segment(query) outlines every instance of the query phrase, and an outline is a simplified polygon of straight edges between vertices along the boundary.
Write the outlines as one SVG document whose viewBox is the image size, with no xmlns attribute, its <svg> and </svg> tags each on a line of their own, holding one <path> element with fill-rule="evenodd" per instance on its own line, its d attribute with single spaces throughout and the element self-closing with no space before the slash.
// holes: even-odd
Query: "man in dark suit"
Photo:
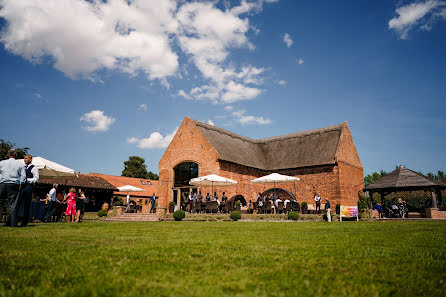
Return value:
<svg viewBox="0 0 446 297">
<path fill-rule="evenodd" d="M 33 193 L 35 185 L 39 179 L 39 172 L 37 168 L 32 164 L 32 156 L 27 154 L 24 158 L 26 178 L 25 184 L 26 185 L 22 186 L 19 204 L 19 209 L 23 209 L 23 217 L 19 218 L 22 222 L 20 226 L 22 227 L 26 227 L 29 221 L 29 215 L 32 198 Z"/>
</svg>

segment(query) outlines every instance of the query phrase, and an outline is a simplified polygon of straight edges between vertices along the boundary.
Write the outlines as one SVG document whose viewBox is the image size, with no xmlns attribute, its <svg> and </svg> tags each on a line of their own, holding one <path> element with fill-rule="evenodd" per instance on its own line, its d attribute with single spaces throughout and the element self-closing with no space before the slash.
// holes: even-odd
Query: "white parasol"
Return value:
<svg viewBox="0 0 446 297">
<path fill-rule="evenodd" d="M 209 175 L 208 175 L 191 179 L 189 183 L 192 185 L 201 186 L 211 186 L 212 188 L 212 194 L 213 192 L 213 186 L 225 186 L 237 184 L 238 183 L 234 180 L 222 177 L 215 174 L 211 174 Z"/>
<path fill-rule="evenodd" d="M 273 173 L 268 175 L 252 180 L 251 182 L 255 184 L 269 184 L 273 183 L 274 185 L 274 191 L 276 191 L 275 184 L 276 183 L 288 183 L 292 182 L 295 183 L 295 182 L 300 180 L 300 178 L 284 175 L 276 173 Z"/>
<path fill-rule="evenodd" d="M 68 178 L 72 177 L 73 178 L 77 177 L 76 173 L 73 169 L 69 168 L 57 163 L 46 159 L 41 157 L 36 156 L 32 158 L 32 162 L 31 164 L 35 166 L 39 171 L 39 177 L 63 177 Z M 18 160 L 19 161 L 24 162 L 23 158 Z"/>
<path fill-rule="evenodd" d="M 125 186 L 118 187 L 117 189 L 121 192 L 145 192 L 145 190 L 134 186 L 129 185 L 125 185 Z"/>
</svg>

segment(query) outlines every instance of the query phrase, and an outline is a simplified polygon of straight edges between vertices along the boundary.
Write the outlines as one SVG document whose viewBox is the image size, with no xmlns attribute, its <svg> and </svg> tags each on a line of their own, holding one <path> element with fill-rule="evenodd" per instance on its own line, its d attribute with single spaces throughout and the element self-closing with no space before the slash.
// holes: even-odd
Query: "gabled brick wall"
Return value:
<svg viewBox="0 0 446 297">
<path fill-rule="evenodd" d="M 241 194 L 247 201 L 256 199 L 257 193 L 274 187 L 271 185 L 252 185 L 251 180 L 271 173 L 266 171 L 224 161 L 218 160 L 218 153 L 210 144 L 191 120 L 186 117 L 177 132 L 162 158 L 159 164 L 159 173 L 160 177 L 158 193 L 160 207 L 167 207 L 172 198 L 171 191 L 173 184 L 173 168 L 183 162 L 192 161 L 199 164 L 199 176 L 207 175 L 212 173 L 235 180 L 239 183 L 235 186 L 219 187 L 214 187 L 220 196 L 223 191 L 230 197 Z M 274 186 L 286 190 L 295 195 L 299 202 L 305 201 L 310 204 L 314 204 L 314 190 L 320 193 L 325 204 L 325 199 L 329 199 L 333 208 L 337 203 L 345 205 L 356 205 L 359 191 L 363 189 L 363 169 L 349 130 L 347 123 L 344 123 L 343 131 L 338 146 L 337 161 L 336 165 L 326 165 L 274 171 L 283 174 L 298 177 L 302 179 L 294 184 L 278 184 Z M 204 187 L 200 189 L 204 195 L 212 189 Z"/>
</svg>

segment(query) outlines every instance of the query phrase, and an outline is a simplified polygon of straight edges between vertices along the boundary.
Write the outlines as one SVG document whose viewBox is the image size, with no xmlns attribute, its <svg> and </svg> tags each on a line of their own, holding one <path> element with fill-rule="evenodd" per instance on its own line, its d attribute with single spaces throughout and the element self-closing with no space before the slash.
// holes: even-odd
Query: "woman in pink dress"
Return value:
<svg viewBox="0 0 446 297">
<path fill-rule="evenodd" d="M 67 206 L 66 210 L 64 214 L 66 216 L 68 216 L 68 223 L 73 222 L 74 222 L 75 217 L 76 213 L 76 199 L 75 188 L 71 188 L 69 191 L 69 192 L 64 198 L 63 202 L 67 201 Z"/>
</svg>

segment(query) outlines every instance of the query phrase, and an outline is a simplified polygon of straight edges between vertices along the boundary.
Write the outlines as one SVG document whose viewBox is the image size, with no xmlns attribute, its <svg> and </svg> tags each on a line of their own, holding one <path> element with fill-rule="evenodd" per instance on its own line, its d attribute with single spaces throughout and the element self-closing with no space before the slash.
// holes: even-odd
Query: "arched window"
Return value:
<svg viewBox="0 0 446 297">
<path fill-rule="evenodd" d="M 191 180 L 190 179 L 198 177 L 198 164 L 194 162 L 185 162 L 178 164 L 174 169 L 174 187 L 190 186 L 189 181 Z"/>
</svg>

